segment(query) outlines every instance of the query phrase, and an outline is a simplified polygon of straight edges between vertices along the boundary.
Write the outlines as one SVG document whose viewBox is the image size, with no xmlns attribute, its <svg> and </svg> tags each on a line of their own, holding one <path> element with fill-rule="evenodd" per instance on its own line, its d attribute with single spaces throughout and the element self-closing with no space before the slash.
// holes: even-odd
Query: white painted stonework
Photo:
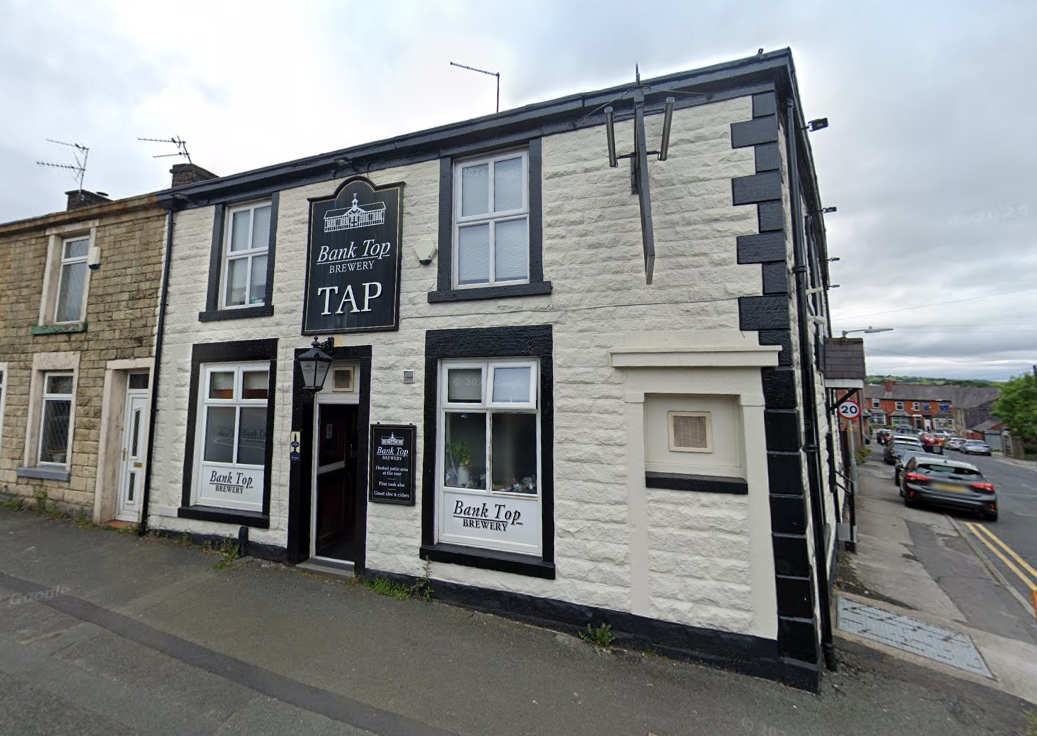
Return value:
<svg viewBox="0 0 1037 736">
<path fill-rule="evenodd" d="M 761 294 L 760 268 L 736 263 L 736 236 L 757 233 L 756 207 L 732 207 L 731 178 L 755 173 L 753 148 L 731 149 L 730 123 L 752 119 L 751 97 L 675 111 L 668 161 L 650 163 L 657 255 L 654 284 L 645 286 L 637 197 L 630 195 L 629 168 L 609 169 L 602 126 L 543 138 L 543 269 L 554 290 L 549 295 L 429 304 L 428 293 L 437 289 L 436 265 L 422 266 L 414 253 L 431 254 L 439 241 L 439 161 L 367 173 L 376 185 L 405 181 L 400 331 L 340 337 L 340 344 L 373 346 L 370 422 L 417 424 L 416 507 L 368 504 L 366 562 L 374 570 L 420 576 L 425 331 L 442 329 L 552 324 L 554 344 L 554 536 L 557 579 L 550 580 L 434 562 L 432 578 L 623 611 L 689 625 L 775 638 L 777 625 L 760 368 L 777 364 L 777 348 L 759 346 L 756 333 L 739 333 L 738 297 Z M 153 462 L 149 525 L 153 528 L 235 536 L 237 526 L 176 518 L 181 500 L 192 344 L 278 337 L 274 435 L 269 529 L 250 529 L 252 541 L 283 547 L 287 540 L 293 352 L 310 344 L 300 333 L 310 197 L 331 195 L 340 182 L 335 181 L 280 191 L 272 317 L 200 323 L 198 316 L 205 309 L 214 209 L 208 206 L 176 213 Z M 709 395 L 730 402 L 740 443 L 732 462 L 749 486 L 748 496 L 645 488 L 645 394 Z M 659 140 L 662 118 L 655 114 L 645 121 L 649 141 Z M 617 140 L 631 140 L 631 122 L 617 123 Z M 413 371 L 414 383 L 404 384 L 403 371 Z"/>
</svg>

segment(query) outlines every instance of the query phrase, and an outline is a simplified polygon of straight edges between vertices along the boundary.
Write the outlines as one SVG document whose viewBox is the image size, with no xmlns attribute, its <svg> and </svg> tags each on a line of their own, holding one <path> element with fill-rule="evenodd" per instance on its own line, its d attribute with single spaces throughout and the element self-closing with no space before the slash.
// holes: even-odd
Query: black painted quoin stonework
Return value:
<svg viewBox="0 0 1037 736">
<path fill-rule="evenodd" d="M 818 624 L 814 611 L 815 585 L 807 538 L 808 498 L 804 479 L 800 411 L 793 366 L 791 320 L 792 302 L 782 194 L 783 190 L 776 93 L 770 92 L 753 95 L 753 120 L 731 124 L 732 148 L 754 147 L 756 175 L 732 179 L 733 205 L 756 205 L 759 234 L 737 237 L 738 264 L 760 264 L 762 280 L 762 295 L 739 298 L 740 330 L 758 332 L 760 345 L 780 345 L 779 366 L 762 369 L 773 550 L 775 559 L 779 655 L 782 665 L 781 679 L 790 685 L 812 690 L 819 689 L 821 672 Z"/>
</svg>

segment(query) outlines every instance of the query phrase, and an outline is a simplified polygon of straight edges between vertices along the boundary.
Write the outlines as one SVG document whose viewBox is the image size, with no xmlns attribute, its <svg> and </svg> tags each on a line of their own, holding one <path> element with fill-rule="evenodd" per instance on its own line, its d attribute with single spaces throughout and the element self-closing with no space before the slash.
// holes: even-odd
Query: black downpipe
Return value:
<svg viewBox="0 0 1037 736">
<path fill-rule="evenodd" d="M 141 520 L 138 526 L 138 534 L 143 537 L 147 532 L 147 525 L 151 487 L 154 440 L 157 415 L 157 402 L 164 333 L 164 325 L 173 240 L 174 210 L 171 206 L 167 214 L 167 224 L 166 243 L 159 302 L 159 312 L 157 317 L 154 362 L 150 386 L 150 409 L 145 479 L 142 494 Z"/>
<path fill-rule="evenodd" d="M 810 330 L 808 304 L 807 259 L 803 232 L 803 216 L 800 197 L 800 181 L 796 141 L 799 133 L 793 100 L 791 96 L 787 102 L 787 151 L 789 174 L 794 264 L 793 269 L 796 281 L 797 318 L 799 341 L 800 363 L 804 370 L 801 380 L 803 399 L 805 434 L 804 450 L 807 456 L 808 476 L 813 523 L 815 567 L 818 583 L 822 651 L 827 669 L 834 671 L 836 667 L 831 618 L 828 566 L 825 557 L 827 547 L 824 535 L 824 507 L 821 488 L 820 445 L 817 423 L 817 407 L 814 380 L 815 367 L 810 356 Z"/>
</svg>

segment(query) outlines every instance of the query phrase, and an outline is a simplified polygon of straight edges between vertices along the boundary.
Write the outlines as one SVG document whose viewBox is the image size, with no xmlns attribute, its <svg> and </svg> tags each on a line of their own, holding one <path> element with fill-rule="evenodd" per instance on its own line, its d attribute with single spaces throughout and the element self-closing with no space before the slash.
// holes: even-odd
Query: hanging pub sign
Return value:
<svg viewBox="0 0 1037 736">
<path fill-rule="evenodd" d="M 356 177 L 344 182 L 332 198 L 311 198 L 303 324 L 302 334 L 323 334 L 397 330 L 399 326 L 399 288 L 401 263 L 402 183 L 376 187 L 366 178 Z"/>
<path fill-rule="evenodd" d="M 415 425 L 371 425 L 370 446 L 370 468 L 369 499 L 373 502 L 414 506 L 415 502 L 414 463 Z"/>
</svg>

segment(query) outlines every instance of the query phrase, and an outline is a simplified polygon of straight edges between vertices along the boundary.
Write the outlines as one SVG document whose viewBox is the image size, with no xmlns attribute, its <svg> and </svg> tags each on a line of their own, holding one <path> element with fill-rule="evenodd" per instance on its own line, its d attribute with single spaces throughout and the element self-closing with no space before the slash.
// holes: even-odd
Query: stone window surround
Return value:
<svg viewBox="0 0 1037 736">
<path fill-rule="evenodd" d="M 437 303 L 519 296 L 551 294 L 551 283 L 543 278 L 542 138 L 536 137 L 516 146 L 474 146 L 452 151 L 440 159 L 440 181 L 437 290 L 428 293 L 428 303 Z M 457 289 L 453 285 L 455 188 L 454 177 L 455 164 L 463 159 L 495 155 L 510 150 L 525 150 L 528 157 L 527 175 L 528 179 L 529 257 L 528 283 L 482 286 Z"/>
<path fill-rule="evenodd" d="M 207 293 L 205 310 L 199 313 L 199 321 L 204 322 L 264 317 L 273 316 L 274 306 L 272 301 L 275 271 L 275 262 L 279 201 L 279 192 L 274 192 L 266 197 L 250 196 L 220 203 L 214 206 L 214 211 Z M 267 255 L 266 299 L 264 305 L 240 307 L 221 307 L 222 301 L 221 291 L 226 260 L 225 255 L 225 240 L 228 232 L 229 222 L 227 216 L 230 211 L 241 206 L 260 203 L 269 199 L 271 208 L 269 241 Z"/>
<path fill-rule="evenodd" d="M 72 458 L 79 380 L 80 352 L 56 352 L 54 353 L 36 353 L 33 358 L 29 405 L 22 466 L 15 471 L 19 477 L 39 478 L 67 482 L 71 477 Z M 47 467 L 37 467 L 37 460 L 42 418 L 44 379 L 46 373 L 60 371 L 73 373 L 73 385 L 69 420 L 68 443 L 69 450 L 65 468 Z"/>
<path fill-rule="evenodd" d="M 82 331 L 75 328 L 85 325 L 92 269 L 87 267 L 83 293 L 83 309 L 81 318 L 78 323 L 56 323 L 55 318 L 58 290 L 60 286 L 62 251 L 64 242 L 72 238 L 85 236 L 89 238 L 90 248 L 94 248 L 99 220 L 95 220 L 52 227 L 46 230 L 44 234 L 48 237 L 47 254 L 38 324 L 39 327 L 54 326 L 68 328 L 61 331 Z"/>
</svg>

